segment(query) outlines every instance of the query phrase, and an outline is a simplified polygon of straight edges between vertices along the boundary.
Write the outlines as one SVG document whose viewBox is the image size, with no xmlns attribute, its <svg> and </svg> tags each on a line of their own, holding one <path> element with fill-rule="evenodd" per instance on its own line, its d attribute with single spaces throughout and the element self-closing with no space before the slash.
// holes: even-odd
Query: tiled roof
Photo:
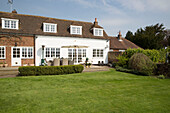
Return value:
<svg viewBox="0 0 170 113">
<path fill-rule="evenodd" d="M 85 22 L 69 20 L 59 19 L 46 17 L 38 16 L 29 15 L 19 14 L 14 13 L 0 12 L 0 18 L 6 18 L 15 19 L 19 19 L 19 30 L 3 29 L 0 26 L 0 33 L 15 33 L 24 34 L 41 35 L 59 36 L 64 37 L 71 37 L 88 38 L 104 39 L 108 39 L 108 36 L 104 30 L 103 35 L 104 36 L 94 36 L 93 33 L 92 29 L 94 26 L 94 24 L 90 22 Z M 57 25 L 57 33 L 51 33 L 43 32 L 43 23 L 56 23 Z M 70 25 L 77 25 L 82 26 L 82 35 L 74 35 L 70 34 Z M 101 26 L 97 25 L 98 28 L 102 28 Z M 0 25 L 2 25 L 2 21 L 0 21 Z"/>
<path fill-rule="evenodd" d="M 119 41 L 117 37 L 109 37 L 110 39 L 110 49 L 120 50 L 124 50 L 130 48 L 141 48 L 130 41 L 124 38 L 121 38 L 122 41 Z"/>
</svg>

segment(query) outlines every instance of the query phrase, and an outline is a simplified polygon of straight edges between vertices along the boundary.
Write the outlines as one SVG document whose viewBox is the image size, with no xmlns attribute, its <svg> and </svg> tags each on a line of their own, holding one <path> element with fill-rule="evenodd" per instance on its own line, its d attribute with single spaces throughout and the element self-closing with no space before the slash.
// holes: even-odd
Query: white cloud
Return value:
<svg viewBox="0 0 170 113">
<path fill-rule="evenodd" d="M 123 7 L 127 9 L 139 12 L 153 11 L 152 12 L 160 11 L 162 12 L 170 10 L 169 3 L 170 5 L 170 0 L 117 0 L 117 2 L 119 2 L 122 6 Z M 114 1 L 116 0 L 111 0 Z"/>
<path fill-rule="evenodd" d="M 122 26 L 127 25 L 133 22 L 133 20 L 132 19 L 122 18 L 113 18 L 109 17 L 111 18 L 105 18 L 101 19 L 101 24 L 104 26 Z"/>
</svg>

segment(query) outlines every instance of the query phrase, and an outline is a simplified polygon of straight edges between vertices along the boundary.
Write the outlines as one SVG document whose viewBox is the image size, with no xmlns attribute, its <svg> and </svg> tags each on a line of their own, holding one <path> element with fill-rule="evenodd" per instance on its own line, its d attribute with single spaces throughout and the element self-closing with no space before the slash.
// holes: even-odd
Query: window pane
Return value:
<svg viewBox="0 0 170 113">
<path fill-rule="evenodd" d="M 51 48 L 51 57 L 55 57 L 55 48 Z"/>
<path fill-rule="evenodd" d="M 44 56 L 49 57 L 50 57 L 50 48 L 46 48 L 46 53 L 45 51 L 46 55 Z"/>
<path fill-rule="evenodd" d="M 32 48 L 28 48 L 28 58 L 31 58 L 33 55 L 33 49 Z"/>
<path fill-rule="evenodd" d="M 5 47 L 0 47 L 0 58 L 5 58 Z"/>
<path fill-rule="evenodd" d="M 50 28 L 50 26 L 48 25 L 46 25 L 46 31 L 49 32 Z"/>
<path fill-rule="evenodd" d="M 5 20 L 5 28 L 10 28 L 10 21 L 9 20 Z"/>
<path fill-rule="evenodd" d="M 60 58 L 60 48 L 56 48 L 56 57 L 59 58 Z"/>
</svg>

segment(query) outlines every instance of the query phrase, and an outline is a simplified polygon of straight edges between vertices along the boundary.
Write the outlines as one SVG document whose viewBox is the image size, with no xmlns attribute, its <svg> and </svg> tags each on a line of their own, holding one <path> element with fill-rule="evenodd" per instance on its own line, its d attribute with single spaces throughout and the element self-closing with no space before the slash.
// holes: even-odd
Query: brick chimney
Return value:
<svg viewBox="0 0 170 113">
<path fill-rule="evenodd" d="M 119 41 L 123 41 L 122 38 L 121 31 L 119 31 L 118 38 Z"/>
<path fill-rule="evenodd" d="M 17 14 L 17 11 L 15 9 L 11 12 Z"/>
<path fill-rule="evenodd" d="M 96 17 L 95 20 L 94 24 L 95 26 L 98 25 L 98 22 Z"/>
</svg>

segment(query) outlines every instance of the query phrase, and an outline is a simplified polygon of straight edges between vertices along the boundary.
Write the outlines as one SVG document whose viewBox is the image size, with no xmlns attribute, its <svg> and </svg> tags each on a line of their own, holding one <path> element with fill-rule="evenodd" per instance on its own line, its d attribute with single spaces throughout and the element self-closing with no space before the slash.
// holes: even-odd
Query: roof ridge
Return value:
<svg viewBox="0 0 170 113">
<path fill-rule="evenodd" d="M 92 22 L 88 22 L 82 21 L 73 20 L 61 19 L 51 17 L 39 16 L 34 15 L 22 14 L 15 14 L 15 15 L 28 16 L 36 17 L 41 18 L 45 18 L 59 20 L 66 21 L 75 22 L 79 22 L 83 23 L 94 24 Z M 6 12 L 0 11 L 0 13 L 4 13 L 13 14 L 15 13 Z"/>
</svg>

